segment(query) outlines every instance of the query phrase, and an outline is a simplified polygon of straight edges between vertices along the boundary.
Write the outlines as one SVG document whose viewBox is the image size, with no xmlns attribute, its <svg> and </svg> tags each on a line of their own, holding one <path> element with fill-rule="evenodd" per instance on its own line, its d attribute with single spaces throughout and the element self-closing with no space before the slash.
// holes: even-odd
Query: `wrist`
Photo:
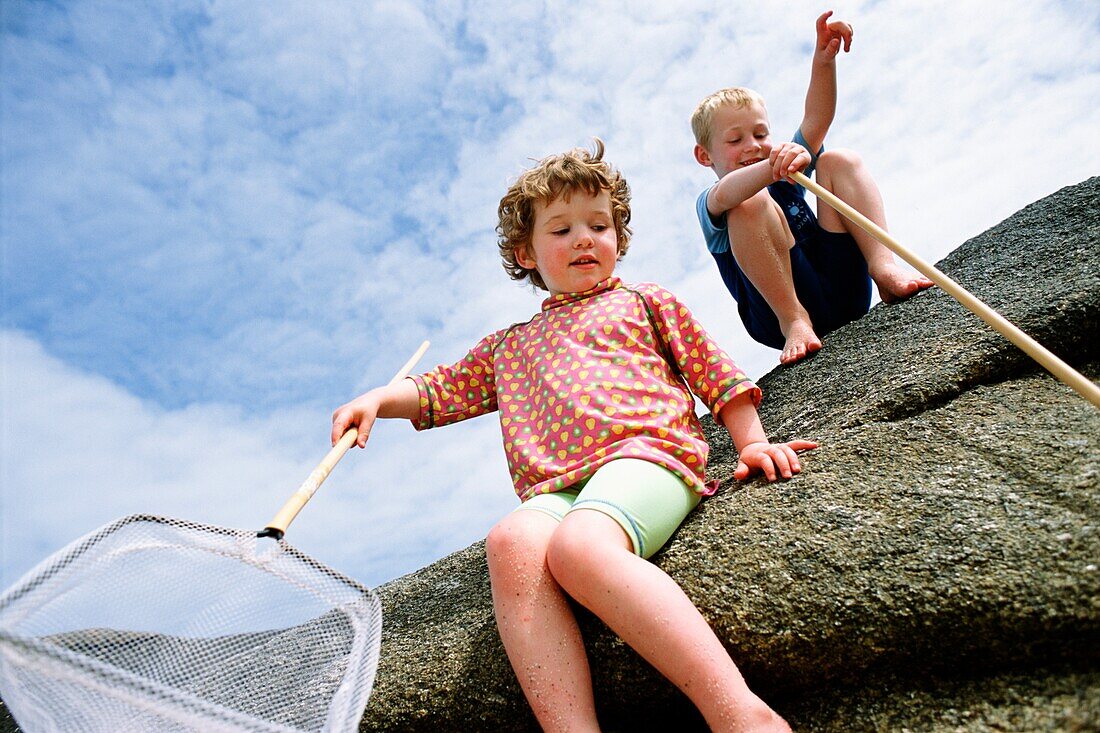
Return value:
<svg viewBox="0 0 1100 733">
<path fill-rule="evenodd" d="M 761 446 L 766 446 L 770 445 L 770 441 L 765 437 L 754 439 L 738 447 L 738 453 L 743 453 L 750 449 L 751 447 L 760 445 Z"/>
<path fill-rule="evenodd" d="M 395 383 L 373 389 L 367 395 L 373 406 L 378 417 L 387 418 L 403 418 L 414 419 L 419 415 L 420 409 L 419 393 L 412 379 L 405 378 Z"/>
</svg>

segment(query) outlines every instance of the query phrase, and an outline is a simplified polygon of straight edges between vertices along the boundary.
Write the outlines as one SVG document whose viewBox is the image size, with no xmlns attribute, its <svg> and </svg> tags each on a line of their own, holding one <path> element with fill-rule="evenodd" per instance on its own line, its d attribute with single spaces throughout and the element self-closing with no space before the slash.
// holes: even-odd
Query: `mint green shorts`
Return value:
<svg viewBox="0 0 1100 733">
<path fill-rule="evenodd" d="M 653 462 L 624 457 L 604 465 L 586 482 L 562 491 L 535 495 L 520 505 L 515 511 L 530 510 L 542 511 L 560 521 L 571 511 L 582 509 L 599 511 L 616 521 L 630 538 L 635 554 L 648 559 L 663 546 L 686 517 L 700 503 L 701 497 L 670 471 Z"/>
</svg>

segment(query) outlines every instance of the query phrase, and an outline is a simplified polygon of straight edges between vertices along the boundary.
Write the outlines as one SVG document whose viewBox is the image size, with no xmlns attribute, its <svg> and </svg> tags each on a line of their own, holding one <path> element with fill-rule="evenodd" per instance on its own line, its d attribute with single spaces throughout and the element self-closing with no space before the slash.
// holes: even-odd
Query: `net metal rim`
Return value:
<svg viewBox="0 0 1100 733">
<path fill-rule="evenodd" d="M 40 562 L 0 595 L 0 673 L 7 665 L 14 669 L 19 661 L 41 663 L 48 673 L 73 680 L 82 670 L 100 678 L 96 683 L 115 699 L 164 714 L 147 701 L 150 692 L 160 699 L 170 700 L 190 715 L 209 716 L 212 731 L 223 720 L 221 729 L 277 733 L 299 730 L 243 713 L 197 697 L 190 693 L 50 642 L 46 637 L 25 635 L 18 629 L 25 619 L 34 615 L 39 594 L 47 595 L 56 588 L 79 579 L 83 558 L 122 531 L 134 525 L 164 526 L 171 532 L 196 533 L 210 542 L 185 543 L 188 549 L 201 551 L 243 562 L 328 604 L 334 612 L 338 612 L 354 628 L 348 658 L 358 661 L 344 671 L 331 696 L 323 730 L 343 729 L 350 714 L 357 722 L 366 706 L 376 673 L 381 642 L 382 608 L 377 592 L 353 579 L 318 562 L 281 539 L 257 539 L 255 530 L 242 530 L 143 513 L 127 515 L 84 535 Z M 181 544 L 147 535 L 145 549 L 178 548 Z M 134 546 L 104 547 L 99 557 L 141 551 L 141 542 Z M 270 551 L 257 552 L 256 541 L 271 544 Z M 315 585 L 308 583 L 313 572 L 321 576 Z M 102 680 L 109 680 L 114 691 Z"/>
<path fill-rule="evenodd" d="M 47 667 L 58 677 L 74 677 L 74 670 L 92 672 L 91 676 L 79 677 L 81 686 L 98 688 L 104 695 L 121 700 L 130 705 L 147 709 L 159 716 L 176 719 L 180 723 L 189 724 L 193 722 L 189 716 L 201 715 L 212 726 L 227 729 L 223 722 L 228 721 L 236 728 L 257 733 L 299 733 L 299 729 L 280 725 L 238 712 L 229 708 L 210 703 L 195 695 L 183 692 L 176 688 L 154 682 L 115 666 L 37 639 L 12 635 L 0 629 L 0 644 L 5 646 L 4 654 L 0 656 L 0 662 L 11 664 L 6 658 L 14 651 L 26 657 L 32 657 L 41 666 Z M 188 715 L 173 714 L 173 708 L 156 707 L 147 702 L 151 696 L 171 701 Z M 106 680 L 110 686 L 100 680 Z"/>
<path fill-rule="evenodd" d="M 254 530 L 233 529 L 220 526 L 169 518 L 157 515 L 140 513 L 125 516 L 74 541 L 33 567 L 0 596 L 0 613 L 25 596 L 46 585 L 71 567 L 80 557 L 123 528 L 136 523 L 149 523 L 189 529 L 227 537 L 248 537 L 256 535 Z M 281 552 L 365 596 L 376 596 L 373 590 L 355 580 L 316 561 L 288 543 L 284 538 L 276 541 Z M 235 556 L 247 563 L 247 558 Z M 250 563 L 260 567 L 262 563 Z"/>
</svg>

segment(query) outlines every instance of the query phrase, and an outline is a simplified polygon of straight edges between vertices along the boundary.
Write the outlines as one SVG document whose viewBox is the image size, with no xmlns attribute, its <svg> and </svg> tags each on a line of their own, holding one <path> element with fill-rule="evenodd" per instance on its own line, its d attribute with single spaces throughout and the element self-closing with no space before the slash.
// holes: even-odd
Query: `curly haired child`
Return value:
<svg viewBox="0 0 1100 733">
<path fill-rule="evenodd" d="M 649 560 L 714 486 L 703 480 L 708 448 L 694 410 L 694 392 L 729 431 L 738 450 L 737 479 L 762 471 L 770 481 L 800 472 L 797 451 L 817 446 L 809 441 L 770 443 L 755 412 L 762 394 L 673 295 L 655 284 L 627 285 L 613 274 L 629 243 L 630 191 L 622 175 L 603 160 L 603 144 L 597 139 L 594 153 L 578 149 L 546 158 L 519 178 L 499 203 L 498 244 L 506 272 L 514 279 L 526 279 L 550 293 L 533 319 L 488 334 L 459 362 L 371 391 L 334 411 L 332 440 L 357 427 L 362 447 L 376 417 L 404 417 L 423 430 L 498 410 L 508 467 L 521 505 L 491 528 L 486 543 L 495 617 L 507 655 L 536 718 L 546 731 L 598 731 L 588 659 L 568 597 L 588 608 L 692 700 L 713 730 L 790 730 L 782 718 L 750 690 L 717 636 L 677 583 Z"/>
</svg>

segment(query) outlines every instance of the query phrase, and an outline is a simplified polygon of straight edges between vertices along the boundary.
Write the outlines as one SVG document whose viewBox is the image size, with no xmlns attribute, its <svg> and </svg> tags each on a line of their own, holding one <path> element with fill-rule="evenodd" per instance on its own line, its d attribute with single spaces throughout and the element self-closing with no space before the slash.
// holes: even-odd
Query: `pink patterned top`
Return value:
<svg viewBox="0 0 1100 733">
<path fill-rule="evenodd" d="M 717 486 L 705 484 L 704 473 L 708 450 L 686 382 L 715 415 L 736 396 L 749 392 L 754 405 L 760 405 L 761 391 L 711 339 L 684 305 L 660 286 L 645 283 L 630 288 L 613 276 L 587 292 L 553 295 L 543 302 L 541 312 L 526 323 L 513 325 L 483 338 L 460 362 L 413 377 L 420 395 L 420 416 L 413 423 L 418 430 L 446 425 L 498 409 L 507 460 L 517 494 L 522 501 L 536 494 L 559 491 L 591 476 L 600 466 L 619 458 L 640 458 L 666 467 L 702 496 L 712 494 Z M 674 371 L 664 353 L 670 354 L 680 374 Z"/>
</svg>

